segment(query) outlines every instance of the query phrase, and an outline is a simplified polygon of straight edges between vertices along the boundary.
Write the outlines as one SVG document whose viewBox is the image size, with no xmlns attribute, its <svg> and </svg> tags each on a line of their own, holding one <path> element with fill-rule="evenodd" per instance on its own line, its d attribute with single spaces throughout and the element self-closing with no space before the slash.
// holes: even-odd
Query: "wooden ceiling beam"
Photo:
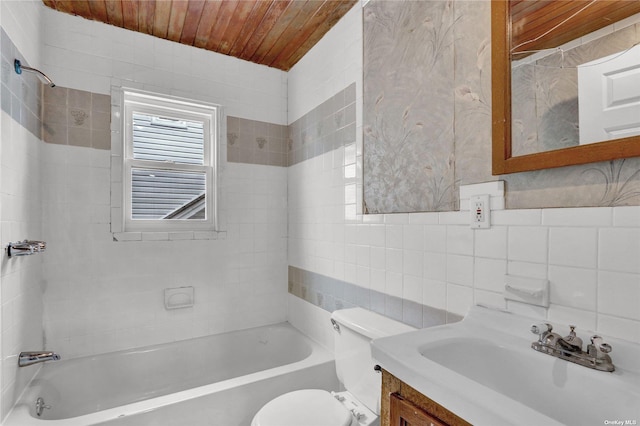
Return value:
<svg viewBox="0 0 640 426">
<path fill-rule="evenodd" d="M 170 15 L 171 17 L 172 1 L 170 0 L 155 2 L 154 20 L 153 29 L 153 35 L 161 38 L 166 39 L 167 37 Z"/>
<path fill-rule="evenodd" d="M 265 38 L 276 24 L 287 8 L 288 8 L 292 0 L 278 0 L 276 1 L 272 1 L 269 8 L 250 39 L 243 49 L 238 55 L 239 58 L 259 63 L 253 59 L 256 51 Z"/>
<path fill-rule="evenodd" d="M 285 70 L 291 68 L 358 0 L 42 0 L 46 6 L 62 12 L 81 16 L 116 26 L 247 60 Z"/>
<path fill-rule="evenodd" d="M 311 31 L 305 31 L 305 26 L 308 26 L 312 19 L 327 2 L 323 0 L 312 0 L 302 4 L 302 6 L 297 15 L 291 20 L 289 24 L 282 32 L 275 42 L 271 43 L 269 48 L 261 59 L 261 62 L 272 66 L 283 51 L 288 50 L 296 50 L 307 38 Z"/>
<path fill-rule="evenodd" d="M 235 9 L 234 15 L 221 38 L 220 42 L 215 50 L 220 53 L 224 54 L 228 54 L 236 41 L 239 37 L 241 32 L 245 27 L 244 23 L 246 22 L 254 8 L 255 3 L 247 1 L 239 1 Z"/>
<path fill-rule="evenodd" d="M 252 60 L 258 63 L 268 63 L 269 59 L 265 60 L 269 52 L 274 45 L 278 43 L 282 44 L 281 37 L 290 25 L 291 26 L 298 16 L 312 0 L 296 0 L 290 2 L 288 7 L 260 44 L 252 56 Z M 295 40 L 290 40 L 291 42 L 295 42 Z"/>
<path fill-rule="evenodd" d="M 241 0 L 224 0 L 220 6 L 215 24 L 211 31 L 209 39 L 206 45 L 206 49 L 216 51 L 219 44 L 227 28 L 233 17 L 238 4 Z"/>
<path fill-rule="evenodd" d="M 205 48 L 209 40 L 211 32 L 215 26 L 221 3 L 220 1 L 207 1 L 203 7 L 202 16 L 198 25 L 194 42 L 195 47 Z"/>
<path fill-rule="evenodd" d="M 594 2 L 583 0 L 557 1 L 511 0 L 512 38 L 512 53 L 520 53 L 517 58 L 522 58 L 535 51 L 556 47 L 595 31 L 627 17 L 640 13 L 640 0 L 611 0 Z"/>
<path fill-rule="evenodd" d="M 108 23 L 116 26 L 123 27 L 124 23 L 122 12 L 122 4 L 120 0 L 105 0 L 106 9 L 107 13 L 107 17 Z"/>
<path fill-rule="evenodd" d="M 195 40 L 199 24 L 202 17 L 203 8 L 205 4 L 205 0 L 189 0 L 188 6 L 180 39 L 181 44 L 194 45 Z"/>
<path fill-rule="evenodd" d="M 264 0 L 255 2 L 251 12 L 245 21 L 241 30 L 228 53 L 232 56 L 238 57 L 247 45 L 254 34 L 256 32 L 270 7 L 272 2 Z"/>
<path fill-rule="evenodd" d="M 123 0 L 122 4 L 123 22 L 124 28 L 135 31 L 139 31 L 139 0 Z"/>
<path fill-rule="evenodd" d="M 80 1 L 76 1 L 70 2 L 72 4 L 73 12 L 77 15 L 90 19 L 92 18 L 92 14 L 89 2 L 88 2 L 84 0 Z"/>
<path fill-rule="evenodd" d="M 108 15 L 105 2 L 104 0 L 94 0 L 89 2 L 88 1 L 89 5 L 92 19 L 105 23 L 108 22 Z"/>
<path fill-rule="evenodd" d="M 74 11 L 72 1 L 68 0 L 56 0 L 56 2 L 55 2 L 57 10 L 67 13 L 71 14 L 75 14 Z"/>
<path fill-rule="evenodd" d="M 139 12 L 138 21 L 138 30 L 143 33 L 150 35 L 153 35 L 154 21 L 156 2 L 150 1 L 143 1 L 139 3 L 138 14 Z"/>
<path fill-rule="evenodd" d="M 182 32 L 184 25 L 189 4 L 189 0 L 173 0 L 170 15 L 168 26 L 167 37 L 169 40 L 179 42 Z"/>
</svg>

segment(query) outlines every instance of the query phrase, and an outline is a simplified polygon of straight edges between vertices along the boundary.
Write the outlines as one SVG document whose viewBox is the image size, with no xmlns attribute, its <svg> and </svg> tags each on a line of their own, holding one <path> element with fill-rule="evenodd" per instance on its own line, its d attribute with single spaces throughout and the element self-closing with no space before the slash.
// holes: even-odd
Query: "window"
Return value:
<svg viewBox="0 0 640 426">
<path fill-rule="evenodd" d="M 177 231 L 214 230 L 216 223 L 216 188 L 215 184 L 220 106 L 201 103 L 183 99 L 123 89 L 122 93 L 123 153 L 123 202 L 122 206 L 124 231 Z"/>
</svg>

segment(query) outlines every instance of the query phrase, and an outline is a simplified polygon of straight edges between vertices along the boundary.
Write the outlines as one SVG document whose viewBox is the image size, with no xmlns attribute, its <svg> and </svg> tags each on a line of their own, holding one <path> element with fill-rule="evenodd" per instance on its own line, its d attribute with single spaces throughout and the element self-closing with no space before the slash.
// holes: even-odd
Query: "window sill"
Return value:
<svg viewBox="0 0 640 426">
<path fill-rule="evenodd" d="M 226 231 L 177 231 L 175 232 L 112 232 L 114 242 L 115 241 L 121 242 L 134 241 L 175 241 L 198 240 L 222 240 L 226 239 Z"/>
</svg>

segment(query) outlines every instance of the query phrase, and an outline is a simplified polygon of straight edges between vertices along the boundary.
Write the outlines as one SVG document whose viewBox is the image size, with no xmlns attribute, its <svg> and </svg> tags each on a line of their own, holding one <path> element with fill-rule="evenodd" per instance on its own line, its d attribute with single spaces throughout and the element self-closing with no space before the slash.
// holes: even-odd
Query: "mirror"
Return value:
<svg viewBox="0 0 640 426">
<path fill-rule="evenodd" d="M 512 0 L 492 2 L 492 67 L 493 139 L 492 170 L 494 175 L 543 169 L 640 156 L 640 133 L 637 126 L 615 126 L 608 134 L 580 139 L 580 133 L 588 132 L 587 125 L 579 125 L 579 116 L 589 111 L 588 102 L 597 98 L 592 92 L 579 98 L 579 73 L 593 75 L 594 65 L 611 64 L 612 60 L 633 55 L 637 59 L 633 65 L 622 65 L 625 70 L 640 70 L 640 22 L 636 18 L 640 11 L 640 2 L 620 0 L 603 2 L 578 0 L 561 2 L 551 1 Z M 640 74 L 607 83 L 605 94 L 622 93 L 621 98 L 640 108 L 640 85 L 633 82 Z M 621 24 L 611 25 L 624 19 L 638 24 L 618 31 L 617 27 L 626 27 Z M 626 113 L 633 118 L 640 117 L 640 109 Z M 582 87 L 602 87 L 601 84 L 588 83 Z M 629 81 L 630 85 L 620 91 L 616 89 Z M 590 124 L 597 120 L 582 120 Z M 605 37 L 595 37 L 606 33 Z"/>
</svg>

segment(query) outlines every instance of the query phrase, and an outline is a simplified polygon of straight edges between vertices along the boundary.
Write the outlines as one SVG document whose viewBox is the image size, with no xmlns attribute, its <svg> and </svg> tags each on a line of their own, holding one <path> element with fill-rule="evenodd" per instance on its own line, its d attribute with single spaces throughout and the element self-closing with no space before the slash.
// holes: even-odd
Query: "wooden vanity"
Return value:
<svg viewBox="0 0 640 426">
<path fill-rule="evenodd" d="M 464 420 L 397 378 L 386 370 L 382 369 L 382 395 L 380 415 L 381 419 L 381 426 L 467 426 L 471 424 Z"/>
</svg>

